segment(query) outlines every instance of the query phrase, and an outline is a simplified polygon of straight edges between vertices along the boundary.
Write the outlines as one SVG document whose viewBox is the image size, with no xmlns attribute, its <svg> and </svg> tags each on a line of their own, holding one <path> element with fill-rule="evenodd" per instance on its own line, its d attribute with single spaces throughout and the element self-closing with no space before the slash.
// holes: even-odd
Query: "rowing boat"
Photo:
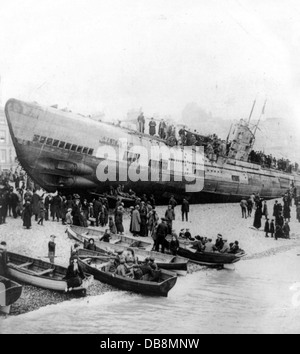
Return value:
<svg viewBox="0 0 300 354">
<path fill-rule="evenodd" d="M 175 286 L 177 279 L 176 273 L 165 270 L 160 270 L 159 275 L 159 279 L 156 281 L 142 280 L 138 280 L 128 277 L 120 276 L 105 270 L 107 263 L 108 257 L 103 256 L 103 254 L 97 252 L 86 250 L 79 250 L 79 263 L 83 270 L 94 276 L 99 281 L 113 286 L 119 289 L 151 296 L 158 296 L 167 297 L 170 290 Z"/>
<path fill-rule="evenodd" d="M 68 289 L 67 282 L 64 278 L 67 272 L 67 268 L 49 263 L 41 260 L 14 253 L 7 252 L 9 261 L 7 264 L 6 273 L 6 277 L 14 279 L 19 282 L 38 287 L 55 291 L 64 292 Z M 86 274 L 86 277 L 80 287 L 72 288 L 71 292 L 80 295 L 86 295 L 86 291 L 93 281 L 93 276 Z"/>
<path fill-rule="evenodd" d="M 5 315 L 9 314 L 11 306 L 14 303 L 19 299 L 22 293 L 22 287 L 21 285 L 2 276 L 0 276 L 0 313 L 7 314 Z"/>
<path fill-rule="evenodd" d="M 192 262 L 200 265 L 211 266 L 222 266 L 226 264 L 232 264 L 242 260 L 240 259 L 246 255 L 244 253 L 236 254 L 223 253 L 213 252 L 200 252 L 192 248 L 186 248 L 180 247 L 178 251 L 178 255 L 187 258 Z"/>
<path fill-rule="evenodd" d="M 189 260 L 185 258 L 179 256 L 175 256 L 168 254 L 158 253 L 160 252 L 149 251 L 137 248 L 133 248 L 136 256 L 138 257 L 139 261 L 143 261 L 147 258 L 152 257 L 155 259 L 155 262 L 160 268 L 176 272 L 179 275 L 186 275 L 187 273 Z M 109 242 L 104 242 L 95 240 L 95 245 L 97 251 L 103 254 L 121 252 L 129 248 L 127 246 L 120 244 L 116 244 Z M 66 231 L 69 237 L 86 246 L 88 237 L 85 236 L 76 232 L 77 228 L 72 226 L 68 227 Z"/>
<path fill-rule="evenodd" d="M 127 236 L 121 235 L 111 234 L 110 237 L 111 235 L 110 243 L 128 247 L 140 248 L 147 249 L 152 248 L 152 244 L 149 242 L 138 240 L 135 237 L 126 235 Z M 81 235 L 87 240 L 91 238 L 95 240 L 99 240 L 103 237 L 104 233 L 103 231 L 90 227 L 87 228 L 73 225 L 71 227 L 74 232 L 76 232 L 76 234 Z"/>
</svg>

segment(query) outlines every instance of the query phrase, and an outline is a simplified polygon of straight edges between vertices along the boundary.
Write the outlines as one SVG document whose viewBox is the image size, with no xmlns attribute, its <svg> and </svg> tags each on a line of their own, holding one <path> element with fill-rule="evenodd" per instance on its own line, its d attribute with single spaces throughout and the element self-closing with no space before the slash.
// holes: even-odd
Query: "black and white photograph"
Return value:
<svg viewBox="0 0 300 354">
<path fill-rule="evenodd" d="M 202 334 L 300 334 L 300 1 L 293 0 L 0 0 L 0 334 L 97 334 L 97 350 L 200 349 Z"/>
</svg>

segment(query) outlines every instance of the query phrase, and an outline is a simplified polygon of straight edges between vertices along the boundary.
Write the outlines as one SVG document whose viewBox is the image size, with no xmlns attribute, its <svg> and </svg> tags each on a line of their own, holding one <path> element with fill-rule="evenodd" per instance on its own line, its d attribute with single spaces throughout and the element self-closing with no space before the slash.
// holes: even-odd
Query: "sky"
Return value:
<svg viewBox="0 0 300 354">
<path fill-rule="evenodd" d="M 123 119 L 128 110 L 141 108 L 147 117 L 154 114 L 169 115 L 179 120 L 186 104 L 194 102 L 214 116 L 229 119 L 248 117 L 254 99 L 258 98 L 254 117 L 258 117 L 264 102 L 267 97 L 266 115 L 270 117 L 283 117 L 299 128 L 300 104 L 300 0 L 92 0 L 0 0 L 0 50 L 1 100 L 3 105 L 11 97 L 47 105 L 58 104 L 62 108 L 67 107 L 73 111 L 88 114 L 103 112 L 110 119 Z"/>
</svg>

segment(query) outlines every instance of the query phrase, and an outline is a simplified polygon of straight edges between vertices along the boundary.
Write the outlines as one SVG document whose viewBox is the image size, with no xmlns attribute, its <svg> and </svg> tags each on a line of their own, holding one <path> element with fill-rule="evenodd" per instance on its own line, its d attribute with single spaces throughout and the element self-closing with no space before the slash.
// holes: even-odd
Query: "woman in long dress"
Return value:
<svg viewBox="0 0 300 354">
<path fill-rule="evenodd" d="M 262 225 L 261 223 L 262 213 L 262 209 L 260 205 L 257 205 L 257 210 L 256 208 L 254 219 L 254 223 L 253 225 L 256 229 L 260 229 Z"/>
<path fill-rule="evenodd" d="M 32 225 L 31 223 L 32 211 L 32 207 L 30 202 L 28 201 L 26 201 L 24 206 L 23 217 L 23 227 L 26 227 L 26 229 L 30 229 Z"/>
</svg>

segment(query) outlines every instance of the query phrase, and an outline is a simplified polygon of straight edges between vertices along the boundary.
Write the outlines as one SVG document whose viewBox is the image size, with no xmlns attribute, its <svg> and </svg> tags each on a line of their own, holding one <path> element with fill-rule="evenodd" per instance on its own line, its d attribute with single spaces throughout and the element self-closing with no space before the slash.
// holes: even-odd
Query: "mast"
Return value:
<svg viewBox="0 0 300 354">
<path fill-rule="evenodd" d="M 256 104 L 256 98 L 253 103 L 253 104 L 250 114 L 248 121 L 248 125 L 250 123 L 253 112 Z"/>
<path fill-rule="evenodd" d="M 266 102 L 267 104 L 267 98 L 264 103 L 264 105 L 262 109 L 262 111 L 256 126 L 255 125 L 255 129 L 253 135 L 255 136 L 258 126 L 261 120 L 262 116 L 264 116 L 265 112 Z"/>
</svg>

